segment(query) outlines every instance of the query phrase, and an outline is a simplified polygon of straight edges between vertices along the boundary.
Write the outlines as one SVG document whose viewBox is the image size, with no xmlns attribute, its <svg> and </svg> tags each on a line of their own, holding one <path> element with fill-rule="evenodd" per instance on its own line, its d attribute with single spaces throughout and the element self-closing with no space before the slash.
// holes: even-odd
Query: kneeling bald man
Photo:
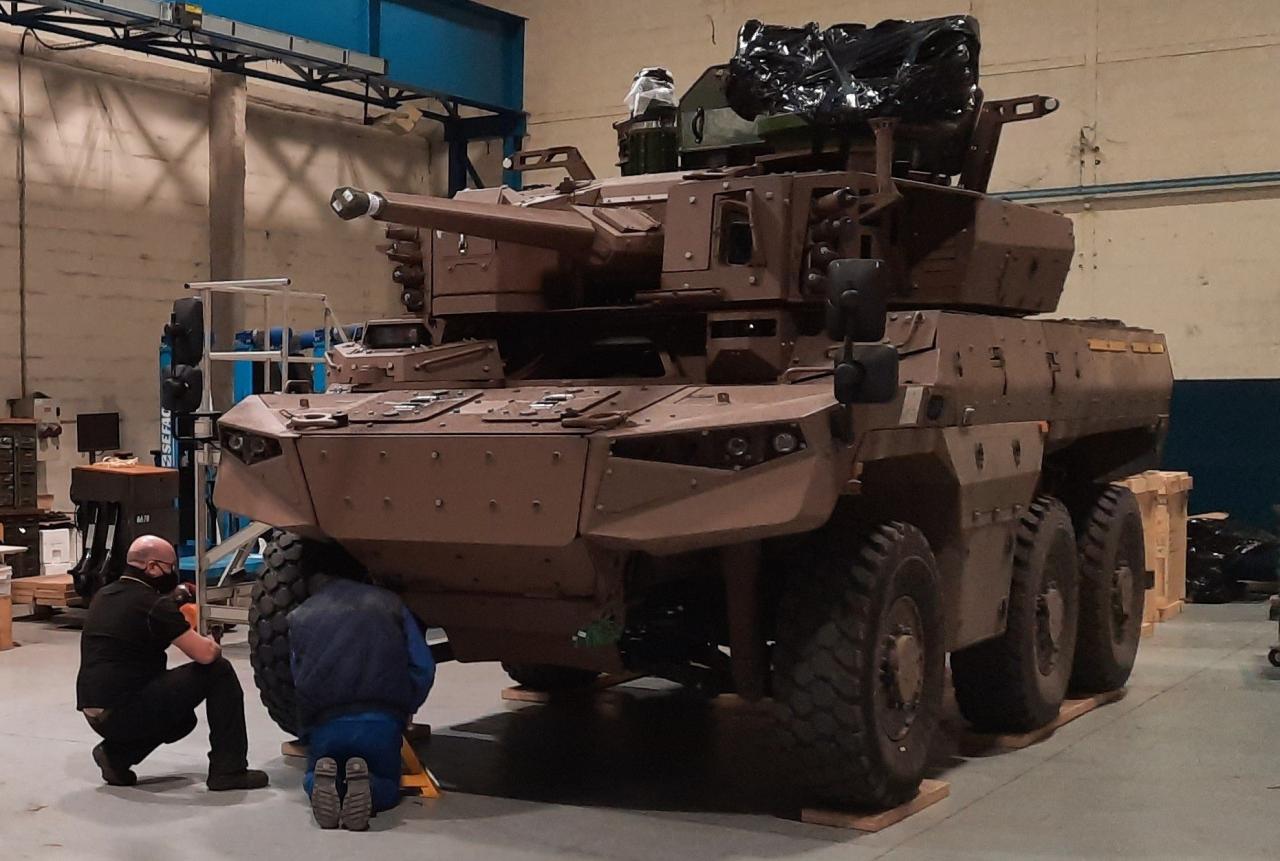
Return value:
<svg viewBox="0 0 1280 861">
<path fill-rule="evenodd" d="M 247 740 L 241 687 L 231 664 L 222 656 L 220 644 L 192 629 L 171 595 L 178 584 L 177 557 L 173 547 L 163 539 L 149 534 L 136 539 L 128 549 L 124 575 L 94 595 L 82 632 L 81 664 L 77 681 L 77 707 L 104 741 L 94 748 L 93 757 L 106 784 L 132 787 L 138 780 L 132 769 L 161 744 L 175 742 L 187 736 L 197 725 L 196 707 L 204 701 L 210 740 L 208 788 L 213 791 L 262 788 L 269 782 L 266 773 L 247 768 Z M 193 661 L 168 670 L 166 650 L 171 643 Z"/>
</svg>

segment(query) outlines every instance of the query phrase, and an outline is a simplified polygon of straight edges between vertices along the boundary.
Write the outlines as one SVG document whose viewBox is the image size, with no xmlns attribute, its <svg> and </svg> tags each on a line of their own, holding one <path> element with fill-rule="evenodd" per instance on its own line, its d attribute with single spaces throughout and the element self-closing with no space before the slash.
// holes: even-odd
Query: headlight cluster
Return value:
<svg viewBox="0 0 1280 861">
<path fill-rule="evenodd" d="M 251 465 L 278 456 L 283 452 L 278 440 L 233 428 L 223 427 L 220 432 L 222 450 L 232 455 L 247 465 Z"/>
<path fill-rule="evenodd" d="M 799 425 L 795 423 L 773 424 L 736 427 L 618 439 L 611 443 L 611 452 L 614 456 L 633 459 L 723 469 L 743 469 L 759 465 L 804 449 L 806 444 Z"/>
</svg>

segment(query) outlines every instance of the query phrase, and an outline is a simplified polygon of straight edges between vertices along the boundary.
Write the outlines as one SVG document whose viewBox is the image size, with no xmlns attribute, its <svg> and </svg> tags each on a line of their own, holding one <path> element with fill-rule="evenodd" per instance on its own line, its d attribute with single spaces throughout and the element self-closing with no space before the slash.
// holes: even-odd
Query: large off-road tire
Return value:
<svg viewBox="0 0 1280 861">
<path fill-rule="evenodd" d="M 1127 488 L 1109 487 L 1098 498 L 1083 523 L 1078 536 L 1080 588 L 1080 614 L 1075 656 L 1070 686 L 1075 691 L 1093 693 L 1118 689 L 1125 684 L 1133 668 L 1139 644 L 1145 596 L 1146 565 L 1142 517 L 1136 497 Z"/>
<path fill-rule="evenodd" d="M 516 664 L 503 662 L 502 666 L 505 672 L 517 683 L 531 690 L 543 692 L 556 692 L 583 688 L 595 681 L 599 674 L 594 671 L 576 668 L 542 664 Z"/>
<path fill-rule="evenodd" d="M 315 578 L 323 573 L 344 576 L 352 573 L 352 562 L 338 547 L 307 540 L 290 532 L 276 532 L 268 542 L 264 556 L 265 570 L 253 586 L 249 622 L 250 659 L 255 682 L 262 701 L 272 719 L 285 731 L 294 734 L 298 732 L 297 702 L 291 670 L 288 615 L 310 596 Z"/>
<path fill-rule="evenodd" d="M 1003 635 L 951 654 L 951 668 L 958 706 L 966 719 L 981 732 L 1025 732 L 1049 723 L 1058 714 L 1068 686 L 1075 652 L 1079 599 L 1076 541 L 1070 515 L 1062 503 L 1051 497 L 1039 497 L 1021 518 L 1016 531 L 1011 589 L 1007 611 L 1007 630 Z"/>
<path fill-rule="evenodd" d="M 814 535 L 792 560 L 777 619 L 773 674 L 773 693 L 780 741 L 800 785 L 813 804 L 891 807 L 913 798 L 924 773 L 937 726 L 943 690 L 945 657 L 939 582 L 936 563 L 925 536 L 913 526 L 895 521 L 858 533 L 830 528 Z"/>
</svg>

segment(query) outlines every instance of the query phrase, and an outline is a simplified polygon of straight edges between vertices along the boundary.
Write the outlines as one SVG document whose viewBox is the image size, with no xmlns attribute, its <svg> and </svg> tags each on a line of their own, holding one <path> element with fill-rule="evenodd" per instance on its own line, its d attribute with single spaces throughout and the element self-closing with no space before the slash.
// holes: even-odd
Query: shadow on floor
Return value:
<svg viewBox="0 0 1280 861">
<path fill-rule="evenodd" d="M 420 747 L 424 760 L 447 790 L 533 802 L 634 810 L 697 813 L 765 814 L 795 820 L 802 806 L 800 792 L 786 778 L 787 768 L 772 744 L 769 718 L 763 707 L 732 700 L 708 701 L 679 690 L 649 690 L 629 686 L 605 691 L 593 697 L 541 705 L 509 705 L 506 710 L 464 724 L 435 728 L 430 743 Z M 929 776 L 935 777 L 954 762 L 949 741 L 942 742 Z"/>
</svg>

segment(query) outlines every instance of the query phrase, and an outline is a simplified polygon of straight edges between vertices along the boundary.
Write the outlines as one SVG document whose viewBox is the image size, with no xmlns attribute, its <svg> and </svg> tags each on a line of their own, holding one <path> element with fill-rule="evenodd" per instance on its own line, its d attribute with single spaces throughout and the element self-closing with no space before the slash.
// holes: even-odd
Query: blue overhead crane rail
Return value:
<svg viewBox="0 0 1280 861">
<path fill-rule="evenodd" d="M 229 72 L 350 99 L 369 106 L 393 110 L 408 102 L 435 101 L 441 109 L 419 108 L 423 116 L 443 123 L 450 146 L 450 189 L 465 187 L 468 176 L 479 185 L 479 178 L 466 156 L 467 141 L 502 137 L 507 154 L 517 149 L 526 127 L 523 106 L 524 18 L 466 0 L 273 0 L 210 0 L 200 4 L 162 0 L 46 0 L 35 2 L 0 0 L 0 22 Z"/>
</svg>

